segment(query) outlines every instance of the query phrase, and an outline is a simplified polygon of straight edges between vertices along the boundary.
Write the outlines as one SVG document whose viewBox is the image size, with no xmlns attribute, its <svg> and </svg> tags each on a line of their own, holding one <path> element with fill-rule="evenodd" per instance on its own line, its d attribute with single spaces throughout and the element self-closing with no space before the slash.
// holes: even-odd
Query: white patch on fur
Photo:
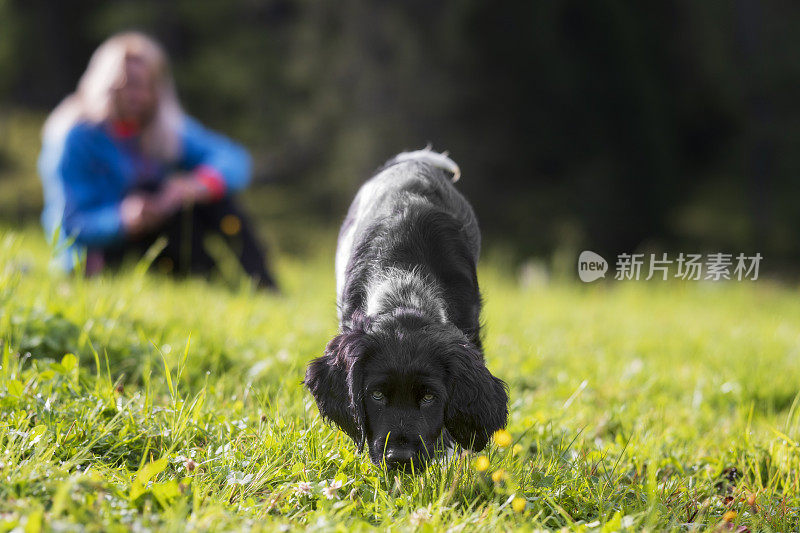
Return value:
<svg viewBox="0 0 800 533">
<path fill-rule="evenodd" d="M 386 312 L 390 312 L 398 307 L 412 307 L 422 311 L 429 316 L 437 316 L 442 323 L 447 323 L 447 317 L 443 300 L 433 284 L 429 283 L 417 270 L 408 271 L 394 268 L 390 268 L 376 275 L 368 284 L 366 314 L 370 316 L 376 316 Z"/>
<path fill-rule="evenodd" d="M 393 159 L 398 162 L 414 160 L 426 162 L 436 167 L 444 169 L 453 174 L 452 181 L 454 183 L 458 181 L 461 175 L 459 166 L 453 160 L 448 157 L 448 151 L 440 153 L 433 151 L 430 145 L 423 149 L 407 152 L 402 152 Z"/>
</svg>

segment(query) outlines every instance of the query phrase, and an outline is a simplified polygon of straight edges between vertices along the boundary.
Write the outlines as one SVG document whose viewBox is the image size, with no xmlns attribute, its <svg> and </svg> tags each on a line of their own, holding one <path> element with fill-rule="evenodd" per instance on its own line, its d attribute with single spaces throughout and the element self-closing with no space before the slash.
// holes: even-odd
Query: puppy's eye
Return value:
<svg viewBox="0 0 800 533">
<path fill-rule="evenodd" d="M 422 403 L 429 403 L 433 401 L 434 399 L 434 395 L 429 393 L 430 394 L 425 394 L 422 398 Z"/>
<path fill-rule="evenodd" d="M 371 395 L 374 400 L 378 401 L 382 401 L 384 398 L 384 394 L 380 391 L 373 391 Z"/>
</svg>

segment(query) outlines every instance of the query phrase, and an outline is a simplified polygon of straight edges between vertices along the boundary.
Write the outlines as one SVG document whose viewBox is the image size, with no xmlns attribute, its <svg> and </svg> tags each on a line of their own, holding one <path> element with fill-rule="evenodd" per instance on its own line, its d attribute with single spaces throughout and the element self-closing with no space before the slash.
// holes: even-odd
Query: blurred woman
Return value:
<svg viewBox="0 0 800 533">
<path fill-rule="evenodd" d="M 43 133 L 43 146 L 39 161 L 45 204 L 41 220 L 50 238 L 58 235 L 62 265 L 70 271 L 84 252 L 87 275 L 97 272 L 107 265 L 118 265 L 126 254 L 143 254 L 163 235 L 167 243 L 155 260 L 161 270 L 179 273 L 208 273 L 216 264 L 203 245 L 206 236 L 213 232 L 225 239 L 236 254 L 242 267 L 260 286 L 275 287 L 274 279 L 266 268 L 264 254 L 246 218 L 231 199 L 231 194 L 244 188 L 250 180 L 251 162 L 245 148 L 207 129 L 183 113 L 178 102 L 166 55 L 156 42 L 143 34 L 131 32 L 115 35 L 102 44 L 93 55 L 74 93 L 66 97 L 47 119 Z"/>
</svg>

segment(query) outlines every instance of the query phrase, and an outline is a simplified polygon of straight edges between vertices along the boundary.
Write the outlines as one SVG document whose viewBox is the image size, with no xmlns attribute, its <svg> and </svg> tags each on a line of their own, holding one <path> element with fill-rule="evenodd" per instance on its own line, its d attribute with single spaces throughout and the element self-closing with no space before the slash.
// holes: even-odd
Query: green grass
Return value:
<svg viewBox="0 0 800 533">
<path fill-rule="evenodd" d="M 796 404 L 800 377 L 800 305 L 797 288 L 768 283 L 690 284 L 636 283 L 520 285 L 510 271 L 493 264 L 481 264 L 488 366 L 510 384 L 510 445 L 487 447 L 488 469 L 479 472 L 474 454 L 435 464 L 421 476 L 395 477 L 370 464 L 344 434 L 326 426 L 301 382 L 305 365 L 336 331 L 332 250 L 321 246 L 318 257 L 284 258 L 277 265 L 286 296 L 271 297 L 234 282 L 172 281 L 132 267 L 121 274 L 89 280 L 67 277 L 48 271 L 46 246 L 36 232 L 0 231 L 0 530 L 211 530 L 296 528 L 421 530 L 568 529 L 610 531 L 652 529 L 797 530 L 800 525 L 800 410 Z M 332 479 L 343 484 L 340 489 L 324 491 Z"/>
</svg>

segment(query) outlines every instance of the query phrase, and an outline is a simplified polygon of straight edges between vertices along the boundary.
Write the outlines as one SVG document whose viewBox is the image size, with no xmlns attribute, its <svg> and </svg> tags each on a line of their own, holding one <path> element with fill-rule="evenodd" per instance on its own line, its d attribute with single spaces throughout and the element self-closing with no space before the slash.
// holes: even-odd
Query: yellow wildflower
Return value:
<svg viewBox="0 0 800 533">
<path fill-rule="evenodd" d="M 515 512 L 520 513 L 524 511 L 526 506 L 526 500 L 521 497 L 516 497 L 512 500 L 511 505 Z"/>
<path fill-rule="evenodd" d="M 232 236 L 238 234 L 241 230 L 241 220 L 234 215 L 228 214 L 223 217 L 220 222 L 220 230 L 227 235 Z"/>
<path fill-rule="evenodd" d="M 500 483 L 506 477 L 506 473 L 504 469 L 500 469 L 496 470 L 492 475 L 492 480 L 496 483 Z"/>
<path fill-rule="evenodd" d="M 485 471 L 489 468 L 490 464 L 489 460 L 486 456 L 482 455 L 476 459 L 474 463 L 475 469 L 479 472 Z"/>
<path fill-rule="evenodd" d="M 494 439 L 496 444 L 501 447 L 506 447 L 510 445 L 513 440 L 511 435 L 506 429 L 502 429 L 494 432 Z"/>
</svg>

